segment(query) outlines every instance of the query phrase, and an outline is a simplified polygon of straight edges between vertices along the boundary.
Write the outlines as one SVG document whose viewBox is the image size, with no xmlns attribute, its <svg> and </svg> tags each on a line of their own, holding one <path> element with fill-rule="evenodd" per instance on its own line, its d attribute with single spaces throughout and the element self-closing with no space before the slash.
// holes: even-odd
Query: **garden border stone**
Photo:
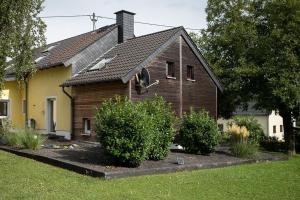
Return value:
<svg viewBox="0 0 300 200">
<path fill-rule="evenodd" d="M 111 179 L 129 177 L 134 176 L 147 175 L 169 173 L 182 171 L 186 171 L 202 169 L 217 168 L 246 164 L 255 163 L 274 161 L 280 161 L 289 159 L 287 156 L 273 156 L 268 158 L 258 159 L 243 159 L 232 161 L 227 161 L 208 163 L 199 163 L 179 165 L 168 166 L 168 167 L 164 166 L 152 168 L 147 168 L 143 169 L 139 168 L 132 168 L 131 170 L 119 171 L 109 171 L 111 172 L 100 170 L 96 170 L 67 160 L 55 158 L 47 157 L 36 153 L 32 151 L 17 149 L 12 147 L 0 145 L 0 150 L 12 153 L 16 155 L 28 158 L 48 164 L 58 167 L 76 172 L 82 174 L 94 177 L 98 177 L 106 179 Z"/>
</svg>

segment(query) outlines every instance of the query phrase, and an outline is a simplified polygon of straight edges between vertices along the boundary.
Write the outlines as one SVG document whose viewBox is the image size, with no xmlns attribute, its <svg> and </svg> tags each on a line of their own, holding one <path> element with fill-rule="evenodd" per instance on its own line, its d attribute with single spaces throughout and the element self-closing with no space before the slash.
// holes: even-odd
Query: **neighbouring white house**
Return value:
<svg viewBox="0 0 300 200">
<path fill-rule="evenodd" d="M 275 111 L 269 112 L 262 110 L 258 110 L 253 108 L 253 104 L 249 105 L 247 110 L 240 108 L 239 108 L 232 114 L 235 116 L 253 116 L 258 122 L 261 126 L 266 136 L 274 136 L 278 138 L 279 140 L 283 140 L 284 133 L 283 124 L 283 119 L 279 114 L 279 113 Z M 220 130 L 225 132 L 226 131 L 228 127 L 228 123 L 229 123 L 233 120 L 231 119 L 218 118 L 218 126 Z"/>
</svg>

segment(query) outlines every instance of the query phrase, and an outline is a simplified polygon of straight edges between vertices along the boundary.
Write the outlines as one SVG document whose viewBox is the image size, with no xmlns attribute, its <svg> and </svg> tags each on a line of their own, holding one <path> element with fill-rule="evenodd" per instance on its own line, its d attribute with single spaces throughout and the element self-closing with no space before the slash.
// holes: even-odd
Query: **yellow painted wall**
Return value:
<svg viewBox="0 0 300 200">
<path fill-rule="evenodd" d="M 22 87 L 18 85 L 16 81 L 6 81 L 4 85 L 4 89 L 1 93 L 1 99 L 9 100 L 9 115 L 11 122 L 12 120 L 12 125 L 16 128 L 23 128 L 25 124 L 24 119 L 25 119 L 25 115 L 22 112 L 22 101 L 23 97 Z"/>
<path fill-rule="evenodd" d="M 29 93 L 28 104 L 28 119 L 33 118 L 36 122 L 36 128 L 42 130 L 46 130 L 46 111 L 47 97 L 52 97 L 56 98 L 56 110 L 55 110 L 57 121 L 56 130 L 59 132 L 70 132 L 70 99 L 62 92 L 62 88 L 58 86 L 63 83 L 67 79 L 71 77 L 71 67 L 60 66 L 58 67 L 42 70 L 37 71 L 34 75 L 30 80 L 28 89 Z M 70 93 L 70 89 L 66 87 L 66 91 Z"/>
</svg>

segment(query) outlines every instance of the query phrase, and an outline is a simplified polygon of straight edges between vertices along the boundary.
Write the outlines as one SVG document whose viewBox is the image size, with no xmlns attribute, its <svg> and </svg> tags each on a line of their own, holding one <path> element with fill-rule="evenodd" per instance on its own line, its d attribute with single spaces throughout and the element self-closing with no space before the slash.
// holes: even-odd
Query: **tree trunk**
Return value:
<svg viewBox="0 0 300 200">
<path fill-rule="evenodd" d="M 280 114 L 283 118 L 284 134 L 284 139 L 287 146 L 288 154 L 289 158 L 290 157 L 296 154 L 295 147 L 295 134 L 293 128 L 293 124 L 292 115 L 290 111 L 284 110 L 280 110 Z"/>
</svg>

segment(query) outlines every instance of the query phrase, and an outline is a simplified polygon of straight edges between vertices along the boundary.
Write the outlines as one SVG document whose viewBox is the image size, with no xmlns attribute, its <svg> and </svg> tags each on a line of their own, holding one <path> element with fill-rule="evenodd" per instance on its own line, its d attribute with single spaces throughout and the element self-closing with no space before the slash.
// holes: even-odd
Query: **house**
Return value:
<svg viewBox="0 0 300 200">
<path fill-rule="evenodd" d="M 24 127 L 26 108 L 28 117 L 35 128 L 45 133 L 53 133 L 70 138 L 91 140 L 95 138 L 94 125 L 95 108 L 100 106 L 103 101 L 116 95 L 126 96 L 133 101 L 137 101 L 152 97 L 156 94 L 163 96 L 172 106 L 179 117 L 192 107 L 196 110 L 205 109 L 217 120 L 217 95 L 222 88 L 217 78 L 213 73 L 198 49 L 182 26 L 138 37 L 134 36 L 134 13 L 122 10 L 116 13 L 116 24 L 106 26 L 90 32 L 50 44 L 46 48 L 39 51 L 36 56 L 36 65 L 39 70 L 28 82 L 28 100 L 24 99 L 24 88 L 18 86 L 15 80 L 13 70 L 9 70 L 6 74 L 5 90 L 2 95 L 0 108 L 3 114 L 10 118 L 16 127 Z M 148 85 L 141 87 L 140 76 L 142 72 L 147 74 Z"/>
<path fill-rule="evenodd" d="M 253 103 L 249 103 L 247 108 L 246 110 L 242 108 L 237 108 L 235 112 L 232 114 L 235 116 L 251 116 L 255 118 L 261 126 L 265 135 L 278 138 L 279 140 L 283 140 L 284 133 L 283 124 L 283 119 L 279 114 L 278 112 L 274 111 L 269 112 L 265 110 L 263 110 L 255 109 Z M 228 125 L 232 120 L 233 119 L 229 119 L 219 118 L 217 122 L 218 122 L 219 129 L 224 132 L 228 129 Z"/>
</svg>

